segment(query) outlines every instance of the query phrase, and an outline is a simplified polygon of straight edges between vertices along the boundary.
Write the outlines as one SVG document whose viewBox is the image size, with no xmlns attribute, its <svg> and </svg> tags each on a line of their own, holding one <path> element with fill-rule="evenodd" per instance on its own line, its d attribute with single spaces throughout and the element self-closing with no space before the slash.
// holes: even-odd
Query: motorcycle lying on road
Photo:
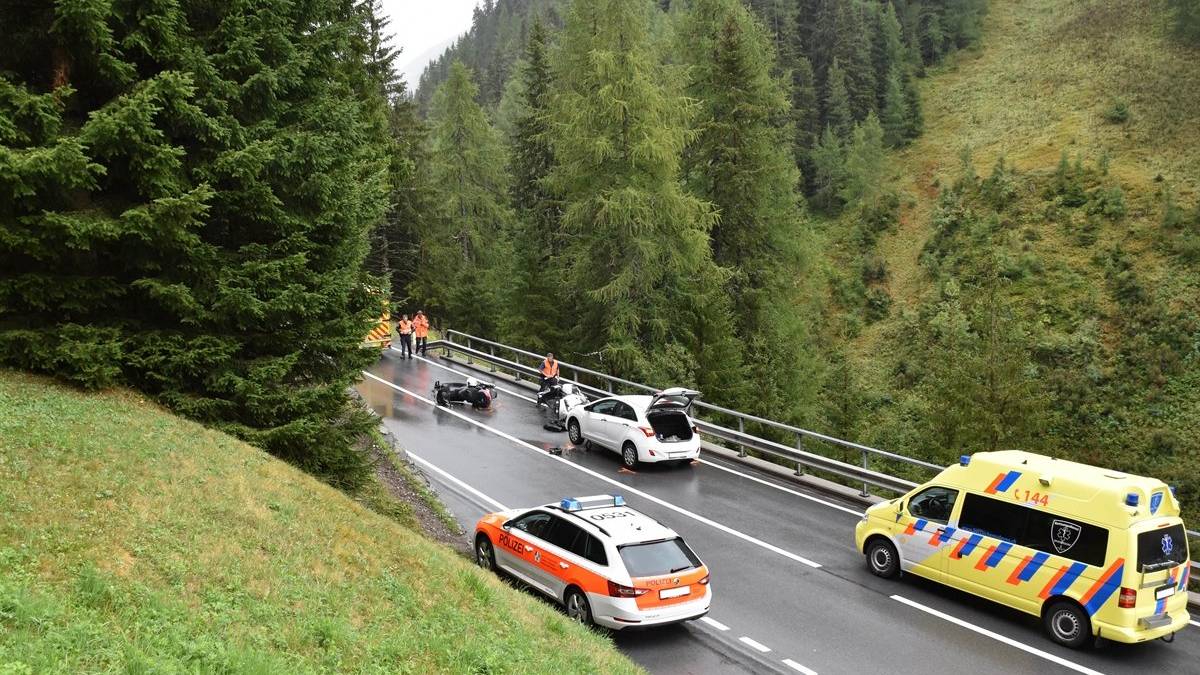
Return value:
<svg viewBox="0 0 1200 675">
<path fill-rule="evenodd" d="M 542 426 L 547 430 L 560 432 L 565 430 L 565 424 L 567 413 L 571 408 L 589 403 L 589 399 L 579 390 L 577 386 L 570 383 L 562 383 L 558 377 L 547 379 L 538 392 L 535 401 L 535 405 L 546 410 L 547 422 Z"/>
<path fill-rule="evenodd" d="M 469 404 L 476 409 L 489 409 L 499 394 L 493 384 L 479 382 L 474 378 L 468 378 L 466 382 L 435 382 L 433 389 L 437 404 L 441 406 L 447 406 L 451 404 Z"/>
</svg>

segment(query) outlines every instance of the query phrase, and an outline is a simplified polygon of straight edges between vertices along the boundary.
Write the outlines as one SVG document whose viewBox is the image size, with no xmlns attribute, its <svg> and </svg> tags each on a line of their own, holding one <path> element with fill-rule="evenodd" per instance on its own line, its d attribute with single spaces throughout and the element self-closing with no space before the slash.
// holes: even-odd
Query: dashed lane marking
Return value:
<svg viewBox="0 0 1200 675">
<path fill-rule="evenodd" d="M 716 629 L 722 631 L 726 631 L 730 630 L 730 628 L 716 620 L 706 616 L 699 619 L 702 621 Z"/>
<path fill-rule="evenodd" d="M 485 502 L 487 504 L 494 507 L 498 511 L 504 511 L 509 509 L 505 505 L 455 477 L 424 459 L 410 452 L 406 452 L 406 455 L 422 466 L 433 471 L 445 479 Z"/>
<path fill-rule="evenodd" d="M 633 494 L 754 545 L 815 569 L 822 566 L 818 563 L 676 505 L 667 501 L 558 456 L 549 454 L 529 443 L 461 413 L 438 406 L 431 400 L 363 370 L 363 375 L 423 402 L 430 406 L 477 426 L 550 460 L 559 462 L 575 470 L 617 487 L 627 493 Z"/>
<path fill-rule="evenodd" d="M 959 626 L 1046 660 L 1086 675 L 1103 675 L 1097 671 L 1075 663 L 1055 655 L 1030 646 L 1013 639 L 957 618 L 899 595 L 891 595 L 892 599 L 909 606 Z"/>
<path fill-rule="evenodd" d="M 739 641 L 749 646 L 762 653 L 766 653 L 771 651 L 770 648 L 746 636 L 739 637 Z"/>
<path fill-rule="evenodd" d="M 806 675 L 818 675 L 817 671 L 811 669 L 791 659 L 783 659 L 783 663 L 793 669 Z"/>
</svg>

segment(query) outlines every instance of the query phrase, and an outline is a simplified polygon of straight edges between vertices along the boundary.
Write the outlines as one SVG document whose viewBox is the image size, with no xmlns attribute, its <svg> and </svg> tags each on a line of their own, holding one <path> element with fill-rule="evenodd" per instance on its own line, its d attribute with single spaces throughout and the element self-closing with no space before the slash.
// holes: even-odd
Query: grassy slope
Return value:
<svg viewBox="0 0 1200 675">
<path fill-rule="evenodd" d="M 0 560 L 0 672 L 454 672 L 633 672 L 637 670 L 599 636 L 574 625 L 547 605 L 511 589 L 452 553 L 279 461 L 229 437 L 175 417 L 130 392 L 83 394 L 31 376 L 0 371 Z"/>
<path fill-rule="evenodd" d="M 1131 338 L 1119 328 L 1128 308 L 1120 306 L 1106 277 L 1105 257 L 1117 245 L 1134 259 L 1137 278 L 1156 302 L 1176 313 L 1200 314 L 1200 272 L 1174 255 L 1162 228 L 1163 188 L 1170 185 L 1181 205 L 1192 213 L 1200 196 L 1200 53 L 1170 40 L 1161 0 L 991 0 L 980 45 L 951 58 L 922 81 L 926 132 L 910 147 L 892 155 L 891 174 L 902 202 L 899 225 L 883 235 L 876 246 L 888 267 L 886 287 L 894 302 L 889 317 L 865 327 L 845 344 L 865 385 L 879 396 L 901 400 L 907 395 L 890 379 L 904 312 L 930 308 L 940 284 L 918 260 L 933 230 L 930 222 L 940 191 L 961 174 L 960 152 L 969 146 L 977 173 L 986 177 L 1001 155 L 1020 172 L 1020 197 L 1007 214 L 1014 253 L 1035 256 L 1043 269 L 1011 285 L 1010 292 L 1047 335 L 1063 339 L 1088 321 L 1096 321 L 1104 355 L 1101 366 L 1109 377 L 1121 377 L 1115 359 Z M 1129 464 L 1126 468 L 1157 472 L 1170 481 L 1200 458 L 1200 369 L 1187 362 L 1162 385 L 1105 402 L 1122 413 L 1111 428 L 1097 428 L 1088 439 L 1048 437 L 1043 449 L 1089 461 Z M 1122 220 L 1102 222 L 1097 242 L 1087 247 L 1073 240 L 1069 227 L 1045 217 L 1047 203 L 1041 195 L 1063 151 L 1094 168 L 1106 154 L 1112 164 L 1103 184 L 1120 184 L 1129 212 Z M 1152 457 L 1150 438 L 1163 429 L 1175 437 L 1178 456 Z M 876 420 L 869 420 L 855 433 L 891 449 L 914 452 L 896 437 L 876 438 L 868 431 Z M 1129 103 L 1130 120 L 1122 125 L 1106 121 L 1105 114 L 1119 98 Z M 1086 218 L 1081 208 L 1066 213 L 1077 224 Z"/>
</svg>

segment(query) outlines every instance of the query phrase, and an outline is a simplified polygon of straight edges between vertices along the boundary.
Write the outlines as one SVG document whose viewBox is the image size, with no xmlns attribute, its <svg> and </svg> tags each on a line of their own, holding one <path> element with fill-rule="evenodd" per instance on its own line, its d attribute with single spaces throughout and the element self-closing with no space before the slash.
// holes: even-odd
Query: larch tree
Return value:
<svg viewBox="0 0 1200 675">
<path fill-rule="evenodd" d="M 387 142 L 373 116 L 380 94 L 370 83 L 363 11 L 352 3 L 331 1 L 233 3 L 182 1 L 149 3 L 6 3 L 0 10 L 8 44 L 0 56 L 0 358 L 6 365 L 47 372 L 89 387 L 132 384 L 180 413 L 232 433 L 339 485 L 356 486 L 370 471 L 352 442 L 372 424 L 344 394 L 375 355 L 358 346 L 380 310 L 382 296 L 370 293 L 363 267 L 369 229 L 382 219 L 387 203 Z"/>
<path fill-rule="evenodd" d="M 701 104 L 693 125 L 697 134 L 684 152 L 684 173 L 691 192 L 716 207 L 719 217 L 710 234 L 715 261 L 732 272 L 725 287 L 735 309 L 733 327 L 744 346 L 744 382 L 755 383 L 748 392 L 724 391 L 731 403 L 759 413 L 789 411 L 795 414 L 813 407 L 819 380 L 804 311 L 798 311 L 802 300 L 799 293 L 811 269 L 797 172 L 790 149 L 789 99 L 787 83 L 772 76 L 774 57 L 770 38 L 738 0 L 695 0 L 678 33 L 676 53 L 687 68 L 687 95 Z"/>
<path fill-rule="evenodd" d="M 431 103 L 430 175 L 440 203 L 438 212 L 423 229 L 415 298 L 458 329 L 494 335 L 501 310 L 501 266 L 506 262 L 508 247 L 504 237 L 510 215 L 507 205 L 507 178 L 500 140 L 477 101 L 478 91 L 467 68 L 459 61 L 450 67 L 450 76 L 436 92 Z"/>
<path fill-rule="evenodd" d="M 680 155 L 690 136 L 688 125 L 697 105 L 682 94 L 657 59 L 649 37 L 651 23 L 660 19 L 649 0 L 577 0 L 570 6 L 559 46 L 552 60 L 557 81 L 552 104 L 552 139 L 556 162 L 551 181 L 563 200 L 565 306 L 575 312 L 571 341 L 578 351 L 612 372 L 653 382 L 695 383 L 713 367 L 732 356 L 731 318 L 721 290 L 725 274 L 712 262 L 707 233 L 717 218 L 710 206 L 681 188 Z M 726 336 L 725 347 L 715 348 L 715 338 Z M 701 339 L 700 330 L 711 331 L 713 340 Z"/>
</svg>

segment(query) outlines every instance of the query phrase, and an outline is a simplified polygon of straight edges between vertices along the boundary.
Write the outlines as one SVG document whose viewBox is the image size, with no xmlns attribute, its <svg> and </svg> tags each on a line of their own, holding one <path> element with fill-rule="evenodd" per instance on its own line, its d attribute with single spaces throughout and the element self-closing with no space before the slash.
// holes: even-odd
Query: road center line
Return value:
<svg viewBox="0 0 1200 675">
<path fill-rule="evenodd" d="M 534 452 L 539 456 L 557 462 L 617 487 L 626 493 L 633 494 L 733 536 L 764 549 L 813 568 L 821 568 L 820 564 L 813 561 L 693 512 L 592 470 L 578 465 L 559 456 L 549 454 L 531 444 L 493 427 L 456 411 L 438 406 L 432 401 L 407 389 L 367 372 L 363 370 L 363 375 L 410 396 L 446 413 L 486 430 L 519 446 Z"/>
<path fill-rule="evenodd" d="M 697 461 L 718 469 L 802 498 L 856 516 L 861 516 L 862 512 L 821 499 L 817 497 L 787 488 L 748 474 L 704 459 L 700 459 Z M 434 366 L 465 377 L 466 374 L 422 356 L 414 357 Z M 530 402 L 536 402 L 536 400 L 505 388 L 497 386 L 501 391 Z M 393 346 L 392 350 L 399 351 Z"/>
<path fill-rule="evenodd" d="M 487 504 L 495 507 L 499 511 L 503 511 L 508 510 L 508 507 L 448 473 L 424 459 L 410 452 L 406 451 L 406 455 L 424 467 L 435 472 L 445 479 L 449 481 L 473 495 L 482 500 Z"/>
<path fill-rule="evenodd" d="M 817 672 L 791 659 L 783 659 L 783 663 L 795 670 L 805 674 L 806 675 L 818 675 Z"/>
<path fill-rule="evenodd" d="M 771 651 L 770 648 L 746 636 L 739 637 L 739 641 L 753 648 L 762 653 L 766 653 Z"/>
<path fill-rule="evenodd" d="M 729 627 L 707 616 L 700 618 L 701 622 L 702 621 L 716 629 L 723 631 L 727 631 L 731 629 Z"/>
<path fill-rule="evenodd" d="M 1024 644 L 1015 640 L 957 618 L 899 595 L 890 595 L 892 599 L 909 606 L 957 625 L 1021 650 L 1033 655 L 1086 675 L 1102 675 L 1100 672 L 1072 662 L 1060 657 Z"/>
</svg>

